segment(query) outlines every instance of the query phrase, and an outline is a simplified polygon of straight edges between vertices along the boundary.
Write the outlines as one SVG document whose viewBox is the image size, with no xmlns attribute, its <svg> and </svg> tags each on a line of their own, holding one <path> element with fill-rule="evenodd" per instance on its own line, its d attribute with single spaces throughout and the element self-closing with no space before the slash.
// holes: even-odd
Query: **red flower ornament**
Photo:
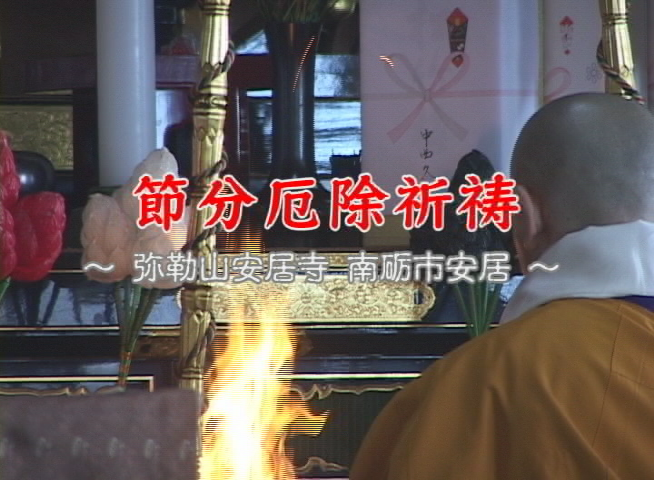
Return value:
<svg viewBox="0 0 654 480">
<path fill-rule="evenodd" d="M 15 161 L 7 133 L 0 131 L 0 280 L 6 289 L 6 280 L 10 277 L 16 280 L 27 282 L 40 280 L 47 275 L 61 252 L 66 219 L 64 197 L 54 192 L 42 192 L 19 198 L 20 182 L 16 169 Z"/>
<path fill-rule="evenodd" d="M 19 178 L 17 174 L 13 154 L 8 143 L 8 137 L 6 133 L 0 131 L 0 282 L 4 281 L 13 271 L 17 263 L 15 248 L 15 244 L 14 223 L 10 208 L 14 206 L 18 198 L 20 186 Z"/>
<path fill-rule="evenodd" d="M 16 266 L 17 260 L 15 246 L 16 241 L 14 231 L 14 224 L 13 217 L 8 209 L 0 201 L 0 282 L 11 275 Z"/>
<path fill-rule="evenodd" d="M 62 246 L 62 237 L 66 220 L 64 199 L 60 194 L 53 192 L 42 192 L 23 197 L 17 202 L 14 212 L 17 264 L 12 274 L 15 280 L 27 282 L 40 280 L 48 274 L 61 252 Z"/>
<path fill-rule="evenodd" d="M 9 144 L 9 138 L 5 132 L 0 131 L 0 202 L 7 208 L 12 208 L 18 200 L 20 185 L 20 181 L 17 172 L 13 153 Z"/>
</svg>

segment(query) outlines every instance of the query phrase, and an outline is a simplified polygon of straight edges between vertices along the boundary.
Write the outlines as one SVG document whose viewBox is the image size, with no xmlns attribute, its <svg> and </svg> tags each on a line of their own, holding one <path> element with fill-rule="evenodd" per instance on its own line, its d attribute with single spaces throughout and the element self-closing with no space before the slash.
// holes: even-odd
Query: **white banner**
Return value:
<svg viewBox="0 0 654 480">
<path fill-rule="evenodd" d="M 392 194 L 404 174 L 422 177 L 426 166 L 431 176 L 451 176 L 460 158 L 474 149 L 485 153 L 497 169 L 508 173 L 512 148 L 520 129 L 539 104 L 539 31 L 538 2 L 534 0 L 441 0 L 361 0 L 361 80 L 362 102 L 362 170 L 371 173 L 378 185 Z M 387 208 L 395 203 L 388 200 Z"/>
<path fill-rule="evenodd" d="M 605 90 L 604 75 L 596 60 L 597 47 L 601 39 L 602 27 L 598 0 L 548 0 L 543 2 L 543 21 L 544 43 L 543 47 L 544 63 L 544 99 L 546 103 L 559 97 L 582 92 L 601 92 Z"/>
</svg>

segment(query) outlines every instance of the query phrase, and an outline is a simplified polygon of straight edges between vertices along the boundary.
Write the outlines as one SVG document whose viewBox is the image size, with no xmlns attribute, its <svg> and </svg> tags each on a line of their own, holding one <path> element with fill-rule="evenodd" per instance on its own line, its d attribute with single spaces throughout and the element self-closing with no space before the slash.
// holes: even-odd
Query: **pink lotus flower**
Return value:
<svg viewBox="0 0 654 480">
<path fill-rule="evenodd" d="M 106 273 L 91 270 L 87 271 L 87 276 L 94 280 L 106 283 L 118 282 L 115 289 L 116 310 L 121 337 L 121 347 L 118 385 L 125 388 L 133 353 L 140 331 L 160 295 L 160 289 L 170 289 L 180 286 L 182 282 L 175 282 L 165 277 L 159 280 L 134 282 L 135 268 L 134 253 L 150 253 L 164 257 L 182 247 L 186 237 L 187 219 L 186 214 L 181 222 L 175 223 L 168 233 L 156 224 L 143 229 L 138 228 L 139 200 L 132 193 L 142 175 L 147 174 L 154 178 L 162 178 L 168 173 L 178 176 L 177 162 L 166 148 L 153 152 L 135 168 L 127 184 L 116 190 L 112 196 L 93 195 L 84 210 L 81 239 L 84 250 L 82 260 L 84 265 L 92 261 L 105 266 L 114 265 L 113 271 Z"/>
<path fill-rule="evenodd" d="M 115 265 L 114 271 L 108 272 L 103 272 L 96 270 L 89 270 L 86 274 L 89 279 L 104 283 L 111 283 L 120 281 L 132 274 L 133 262 L 131 253 L 136 234 L 135 225 L 120 208 L 115 199 L 106 195 L 96 194 L 91 196 L 83 212 L 83 226 L 81 236 L 81 242 L 83 247 L 82 264 L 85 265 L 91 261 L 97 262 L 102 265 Z"/>
<path fill-rule="evenodd" d="M 172 252 L 179 250 L 185 241 L 188 215 L 184 216 L 182 221 L 174 224 L 170 232 L 166 232 L 156 224 L 141 230 L 137 225 L 139 213 L 139 200 L 132 193 L 142 175 L 147 174 L 155 178 L 162 178 L 167 173 L 178 175 L 177 163 L 173 155 L 165 148 L 153 152 L 135 168 L 132 175 L 126 184 L 117 189 L 111 197 L 103 195 L 93 195 L 84 210 L 81 239 L 84 250 L 82 260 L 83 265 L 92 261 L 104 265 L 115 264 L 114 271 L 106 273 L 90 269 L 87 273 L 88 278 L 105 283 L 113 283 L 134 275 L 134 253 L 150 253 L 165 257 Z M 181 286 L 181 282 L 175 282 L 166 277 L 156 281 L 140 280 L 138 284 L 146 288 L 172 289 Z M 179 238 L 185 239 L 180 243 Z"/>
</svg>

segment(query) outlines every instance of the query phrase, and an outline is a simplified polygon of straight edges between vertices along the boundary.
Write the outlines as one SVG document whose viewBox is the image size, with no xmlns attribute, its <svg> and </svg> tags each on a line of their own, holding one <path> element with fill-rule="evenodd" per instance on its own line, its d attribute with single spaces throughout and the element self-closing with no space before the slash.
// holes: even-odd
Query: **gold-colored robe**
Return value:
<svg viewBox="0 0 654 480">
<path fill-rule="evenodd" d="M 614 299 L 563 299 L 544 305 L 463 345 L 428 368 L 420 378 L 410 383 L 393 398 L 375 421 L 361 447 L 350 474 L 350 480 L 433 480 L 446 479 L 469 480 L 497 479 L 536 480 L 654 479 L 654 314 L 637 305 Z"/>
</svg>

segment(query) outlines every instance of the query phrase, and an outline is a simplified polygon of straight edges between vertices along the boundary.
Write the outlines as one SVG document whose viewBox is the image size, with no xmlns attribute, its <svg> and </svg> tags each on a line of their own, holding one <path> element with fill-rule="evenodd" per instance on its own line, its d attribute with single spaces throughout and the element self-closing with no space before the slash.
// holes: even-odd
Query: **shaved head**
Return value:
<svg viewBox="0 0 654 480">
<path fill-rule="evenodd" d="M 519 136 L 513 153 L 511 174 L 519 186 L 518 193 L 532 203 L 539 218 L 534 228 L 540 229 L 541 237 L 534 261 L 542 251 L 564 235 L 592 225 L 607 225 L 640 220 L 654 221 L 654 118 L 645 107 L 615 95 L 587 93 L 564 97 L 545 106 L 528 121 Z M 515 229 L 518 236 L 525 233 L 523 217 L 521 230 Z"/>
</svg>

